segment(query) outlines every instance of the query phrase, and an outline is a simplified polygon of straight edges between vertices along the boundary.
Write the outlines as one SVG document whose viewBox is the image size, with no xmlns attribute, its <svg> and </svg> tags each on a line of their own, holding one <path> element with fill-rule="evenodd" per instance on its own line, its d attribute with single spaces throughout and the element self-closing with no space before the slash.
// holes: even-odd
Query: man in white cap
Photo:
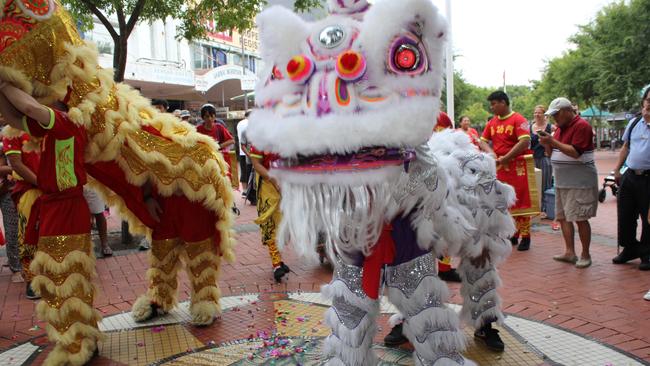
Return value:
<svg viewBox="0 0 650 366">
<path fill-rule="evenodd" d="M 598 178 L 594 160 L 593 131 L 589 123 L 577 115 L 568 99 L 560 97 L 553 100 L 550 104 L 546 114 L 556 121 L 557 128 L 553 136 L 543 131 L 537 131 L 541 144 L 545 146 L 547 154 L 551 153 L 551 161 L 555 177 L 555 207 L 556 218 L 560 223 L 565 243 L 565 254 L 553 256 L 554 260 L 575 264 L 576 268 L 586 268 L 592 264 L 589 250 L 591 239 L 591 228 L 588 220 L 596 215 L 598 203 Z M 574 246 L 574 221 L 577 225 L 582 248 L 580 258 L 577 257 Z"/>
</svg>

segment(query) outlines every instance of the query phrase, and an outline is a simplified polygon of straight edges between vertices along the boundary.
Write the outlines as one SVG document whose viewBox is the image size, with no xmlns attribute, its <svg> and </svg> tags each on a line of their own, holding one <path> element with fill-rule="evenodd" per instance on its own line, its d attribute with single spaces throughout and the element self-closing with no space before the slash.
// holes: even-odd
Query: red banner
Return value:
<svg viewBox="0 0 650 366">
<path fill-rule="evenodd" d="M 519 156 L 510 163 L 507 167 L 501 166 L 497 166 L 497 179 L 514 187 L 517 199 L 515 205 L 510 208 L 511 216 L 531 216 L 538 215 L 540 211 L 539 202 L 539 193 L 536 186 L 534 159 L 532 155 Z"/>
</svg>

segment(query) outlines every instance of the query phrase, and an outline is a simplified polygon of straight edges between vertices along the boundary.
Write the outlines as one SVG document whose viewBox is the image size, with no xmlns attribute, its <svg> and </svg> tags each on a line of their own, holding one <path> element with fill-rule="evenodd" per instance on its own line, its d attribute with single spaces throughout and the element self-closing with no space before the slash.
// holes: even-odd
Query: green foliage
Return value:
<svg viewBox="0 0 650 366">
<path fill-rule="evenodd" d="M 625 110 L 634 109 L 639 106 L 639 91 L 650 80 L 650 65 L 646 61 L 650 56 L 650 0 L 631 0 L 617 2 L 603 8 L 590 24 L 582 26 L 579 32 L 571 38 L 576 48 L 555 59 L 549 61 L 541 82 L 536 86 L 534 94 L 540 99 L 551 99 L 558 96 L 565 96 L 583 105 L 593 104 L 611 110 Z"/>
<path fill-rule="evenodd" d="M 484 104 L 485 103 L 477 102 L 465 108 L 459 116 L 458 121 L 463 116 L 468 116 L 471 121 L 471 126 L 478 129 L 483 129 L 487 123 L 487 119 L 491 116 L 491 113 L 486 110 Z"/>
</svg>

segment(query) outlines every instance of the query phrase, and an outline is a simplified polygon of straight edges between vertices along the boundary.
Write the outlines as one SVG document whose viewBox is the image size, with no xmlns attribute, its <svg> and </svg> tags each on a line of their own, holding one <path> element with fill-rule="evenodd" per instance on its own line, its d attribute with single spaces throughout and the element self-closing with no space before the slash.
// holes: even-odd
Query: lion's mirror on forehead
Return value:
<svg viewBox="0 0 650 366">
<path fill-rule="evenodd" d="M 343 41 L 345 37 L 345 33 L 341 26 L 328 26 L 322 30 L 319 36 L 319 40 L 322 45 L 327 48 L 334 48 L 338 46 Z"/>
</svg>

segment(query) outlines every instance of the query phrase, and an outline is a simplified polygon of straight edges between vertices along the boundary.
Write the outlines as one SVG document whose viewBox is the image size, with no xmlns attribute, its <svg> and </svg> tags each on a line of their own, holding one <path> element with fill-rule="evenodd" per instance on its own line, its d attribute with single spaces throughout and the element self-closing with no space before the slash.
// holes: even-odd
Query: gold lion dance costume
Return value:
<svg viewBox="0 0 650 366">
<path fill-rule="evenodd" d="M 113 82 L 112 71 L 98 67 L 96 47 L 80 39 L 73 20 L 56 1 L 3 0 L 0 18 L 0 78 L 29 94 L 45 105 L 65 100 L 69 109 L 67 114 L 55 113 L 51 128 L 29 124 L 31 134 L 48 134 L 43 146 L 55 149 L 42 156 L 41 172 L 44 164 L 57 172 L 46 175 L 45 194 L 39 201 L 39 248 L 31 267 L 36 274 L 35 285 L 44 298 L 38 306 L 39 316 L 48 322 L 48 337 L 57 344 L 46 360 L 47 365 L 80 365 L 91 359 L 100 335 L 96 327 L 101 316 L 91 307 L 95 291 L 91 281 L 95 266 L 89 236 L 89 216 L 81 207 L 83 197 L 80 192 L 86 170 L 89 184 L 127 220 L 132 233 L 153 235 L 155 243 L 151 253 L 152 268 L 146 273 L 151 286 L 145 298 L 136 301 L 134 312 L 136 318 L 148 309 L 168 310 L 175 304 L 176 278 L 180 260 L 185 259 L 193 289 L 191 310 L 195 324 L 208 324 L 218 311 L 219 290 L 216 283 L 221 259 L 233 261 L 232 205 L 233 197 L 225 163 L 214 140 L 197 133 L 194 127 L 167 114 L 159 113 L 151 107 L 150 101 L 128 86 Z M 160 225 L 198 214 L 197 225 L 202 227 L 191 235 L 175 226 L 163 230 Z M 155 221 L 145 205 L 149 199 L 155 199 L 164 210 L 159 221 Z M 69 135 L 59 134 L 58 128 L 64 128 Z M 59 225 L 64 217 L 66 225 Z"/>
<path fill-rule="evenodd" d="M 402 313 L 404 333 L 413 344 L 415 365 L 475 365 L 460 354 L 466 346 L 458 315 L 445 304 L 449 297 L 447 286 L 436 276 L 436 257 L 444 253 L 461 258 L 462 291 L 464 302 L 461 317 L 477 329 L 503 319 L 496 289 L 500 282 L 496 267 L 512 250 L 508 238 L 516 231 L 507 207 L 514 203 L 514 190 L 496 179 L 495 160 L 475 149 L 465 134 L 441 132 L 428 141 L 439 111 L 447 25 L 430 0 L 378 1 L 372 5 L 362 0 L 329 0 L 330 16 L 311 24 L 282 7 L 268 8 L 258 18 L 263 59 L 269 70 L 256 88 L 256 108 L 250 116 L 247 136 L 256 149 L 280 155 L 272 164 L 271 176 L 278 180 L 282 194 L 280 206 L 283 217 L 276 237 L 280 248 L 290 242 L 298 254 L 318 261 L 316 249 L 320 232 L 326 240 L 326 246 L 335 267 L 332 281 L 322 289 L 322 294 L 333 302 L 324 319 L 332 330 L 323 347 L 327 365 L 375 365 L 378 361 L 371 348 L 377 327 L 381 290 L 385 286 L 388 298 Z"/>
</svg>

